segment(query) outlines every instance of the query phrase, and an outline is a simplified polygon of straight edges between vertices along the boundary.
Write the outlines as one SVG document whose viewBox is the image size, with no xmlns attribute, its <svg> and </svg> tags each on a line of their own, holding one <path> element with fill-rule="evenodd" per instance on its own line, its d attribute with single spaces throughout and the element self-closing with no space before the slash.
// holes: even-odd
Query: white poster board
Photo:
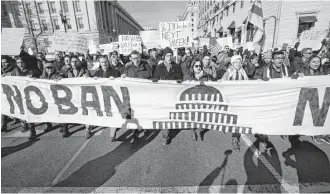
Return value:
<svg viewBox="0 0 330 194">
<path fill-rule="evenodd" d="M 217 41 L 220 45 L 223 49 L 225 46 L 229 46 L 229 48 L 233 49 L 233 45 L 232 38 L 231 36 L 227 36 L 229 37 L 219 38 L 218 37 Z"/>
<path fill-rule="evenodd" d="M 208 49 L 209 47 L 210 39 L 208 38 L 199 38 L 199 47 L 204 47 L 202 46 L 206 45 Z"/>
<path fill-rule="evenodd" d="M 140 36 L 142 40 L 143 45 L 148 49 L 156 48 L 160 48 L 161 46 L 160 40 L 160 36 L 159 32 L 154 30 L 149 30 L 151 31 L 140 31 Z"/>
<path fill-rule="evenodd" d="M 25 32 L 26 29 L 24 28 L 2 28 L 1 41 L 1 55 L 7 55 L 11 56 L 18 55 L 20 54 L 21 46 L 22 46 Z"/>
<path fill-rule="evenodd" d="M 74 33 L 69 33 L 59 32 L 55 32 L 52 41 L 51 50 L 56 51 L 56 50 L 63 51 L 73 52 L 84 53 L 82 54 L 87 53 L 88 47 L 88 38 L 85 36 L 80 34 Z"/>
<path fill-rule="evenodd" d="M 193 39 L 192 38 L 192 27 L 190 22 L 188 21 L 181 21 L 177 22 L 165 22 L 159 23 L 159 31 L 161 39 L 161 45 L 163 48 L 166 47 L 173 47 L 177 48 L 182 47 L 190 47 L 192 44 Z"/>
<path fill-rule="evenodd" d="M 308 30 L 308 31 L 303 31 L 300 37 L 300 43 L 298 49 L 298 51 L 300 51 L 304 48 L 311 48 L 314 50 L 318 50 L 320 49 L 322 44 L 321 43 L 324 38 L 326 38 L 327 32 L 325 31 Z"/>
<path fill-rule="evenodd" d="M 121 54 L 128 55 L 133 51 L 135 50 L 141 53 L 142 53 L 142 41 L 140 36 L 138 35 L 119 35 L 119 53 Z"/>
</svg>

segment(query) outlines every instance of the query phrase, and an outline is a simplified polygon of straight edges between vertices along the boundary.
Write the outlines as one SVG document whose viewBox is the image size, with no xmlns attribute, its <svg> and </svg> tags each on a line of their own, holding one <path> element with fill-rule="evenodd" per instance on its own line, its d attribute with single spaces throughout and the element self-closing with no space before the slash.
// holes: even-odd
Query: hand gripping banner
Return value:
<svg viewBox="0 0 330 194">
<path fill-rule="evenodd" d="M 319 135 L 330 134 L 330 120 L 328 115 L 330 102 L 330 76 L 301 77 L 297 80 L 285 79 L 271 80 L 267 82 L 259 80 L 251 81 L 207 82 L 203 83 L 195 82 L 186 82 L 179 84 L 174 81 L 162 81 L 154 83 L 149 80 L 122 78 L 114 80 L 105 79 L 81 78 L 64 79 L 57 82 L 50 80 L 32 79 L 24 77 L 5 77 L 1 79 L 2 83 L 1 113 L 13 117 L 32 122 L 77 123 L 100 126 L 135 129 L 181 129 L 202 128 L 224 132 L 251 133 L 256 133 L 272 135 Z"/>
</svg>

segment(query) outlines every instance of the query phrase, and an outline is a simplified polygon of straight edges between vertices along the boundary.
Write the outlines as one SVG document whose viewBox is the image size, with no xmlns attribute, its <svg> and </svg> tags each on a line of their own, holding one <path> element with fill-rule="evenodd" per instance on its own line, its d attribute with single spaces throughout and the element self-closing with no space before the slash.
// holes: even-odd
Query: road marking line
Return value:
<svg viewBox="0 0 330 194">
<path fill-rule="evenodd" d="M 87 145 L 92 138 L 89 139 L 84 142 L 84 143 L 74 155 L 70 160 L 60 172 L 52 182 L 52 186 L 54 186 L 59 180 L 66 171 L 71 165 L 74 161 L 79 155 Z M 97 133 L 101 134 L 104 130 L 102 130 L 98 132 Z"/>
<path fill-rule="evenodd" d="M 292 185 L 286 181 L 284 179 L 269 162 L 260 152 L 252 143 L 248 137 L 246 135 L 242 134 L 241 137 L 248 147 L 252 148 L 251 152 L 252 151 L 254 153 L 255 157 L 259 158 L 261 161 L 271 173 L 278 182 L 281 183 L 282 188 L 287 192 L 290 193 L 299 193 L 299 186 L 298 184 L 294 185 Z"/>
</svg>

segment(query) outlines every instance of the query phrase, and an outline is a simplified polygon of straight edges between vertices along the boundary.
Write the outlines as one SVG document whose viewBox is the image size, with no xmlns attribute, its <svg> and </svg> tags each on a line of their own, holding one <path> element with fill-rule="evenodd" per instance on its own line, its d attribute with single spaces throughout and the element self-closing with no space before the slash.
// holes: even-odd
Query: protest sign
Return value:
<svg viewBox="0 0 330 194">
<path fill-rule="evenodd" d="M 92 54 L 96 54 L 98 50 L 97 45 L 96 45 L 94 40 L 90 40 L 88 41 L 88 45 L 89 53 Z"/>
<path fill-rule="evenodd" d="M 314 50 L 318 50 L 320 49 L 322 44 L 321 43 L 323 39 L 327 36 L 327 32 L 325 31 L 318 31 L 312 30 L 308 30 L 303 32 L 302 33 L 300 37 L 300 44 L 298 48 L 298 51 L 300 51 L 304 48 L 311 48 Z"/>
<path fill-rule="evenodd" d="M 183 47 L 188 47 L 192 46 L 192 38 L 191 23 L 188 21 L 181 21 L 177 22 L 167 22 L 159 23 L 159 30 L 161 42 L 161 46 L 164 48 L 165 47 L 176 47 L 174 48 Z"/>
<path fill-rule="evenodd" d="M 160 36 L 159 32 L 154 30 L 149 30 L 151 31 L 140 31 L 140 36 L 142 40 L 143 45 L 148 49 L 156 48 L 160 48 Z"/>
<path fill-rule="evenodd" d="M 85 36 L 80 34 L 74 33 L 69 33 L 57 32 L 55 33 L 54 34 L 52 40 L 51 50 L 56 51 L 56 50 L 72 52 L 85 53 L 87 53 L 88 47 L 88 38 Z"/>
<path fill-rule="evenodd" d="M 232 38 L 230 35 L 229 37 L 219 38 L 218 37 L 217 41 L 222 48 L 224 48 L 226 45 L 230 47 L 229 48 L 233 49 L 233 45 Z"/>
<path fill-rule="evenodd" d="M 208 49 L 209 47 L 210 39 L 208 38 L 199 38 L 199 47 L 204 47 L 202 46 L 206 45 Z"/>
<path fill-rule="evenodd" d="M 252 42 L 247 42 L 246 44 L 247 48 L 249 51 L 253 51 L 254 49 L 254 43 Z"/>
<path fill-rule="evenodd" d="M 101 44 L 100 46 L 100 50 L 104 53 L 102 54 L 107 54 L 112 52 L 114 51 L 118 51 L 119 49 L 119 43 L 117 42 L 112 42 L 108 44 Z"/>
<path fill-rule="evenodd" d="M 141 53 L 142 53 L 142 44 L 141 37 L 138 35 L 119 35 L 119 53 L 121 54 L 128 55 L 133 51 L 135 50 Z"/>
<path fill-rule="evenodd" d="M 241 81 L 204 82 L 204 85 L 197 82 L 184 82 L 180 85 L 174 81 L 160 81 L 156 84 L 149 80 L 126 78 L 120 78 L 113 80 L 102 78 L 95 80 L 91 78 L 71 78 L 58 81 L 38 79 L 36 80 L 24 77 L 13 77 L 9 76 L 1 78 L 2 88 L 1 95 L 1 113 L 13 117 L 32 122 L 76 123 L 119 128 L 127 125 L 131 128 L 158 129 L 181 129 L 202 128 L 224 132 L 253 133 L 272 135 L 314 135 L 329 134 L 330 124 L 329 108 L 330 104 L 330 76 L 322 76 L 304 77 L 298 80 L 286 79 L 275 79 L 267 82 L 255 80 Z"/>
<path fill-rule="evenodd" d="M 1 55 L 8 55 L 10 56 L 19 55 L 21 50 L 21 45 L 22 47 L 25 31 L 27 29 L 23 28 L 2 28 L 1 41 Z"/>
</svg>

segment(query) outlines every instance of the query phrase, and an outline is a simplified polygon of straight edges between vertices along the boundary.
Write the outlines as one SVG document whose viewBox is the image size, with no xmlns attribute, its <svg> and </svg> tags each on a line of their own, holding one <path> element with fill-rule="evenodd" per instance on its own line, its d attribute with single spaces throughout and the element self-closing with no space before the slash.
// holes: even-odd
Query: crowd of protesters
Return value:
<svg viewBox="0 0 330 194">
<path fill-rule="evenodd" d="M 32 78 L 47 79 L 56 81 L 67 78 L 80 77 L 106 78 L 113 79 L 117 77 L 127 77 L 144 79 L 148 79 L 154 82 L 161 80 L 176 80 L 178 84 L 187 81 L 211 81 L 226 80 L 230 81 L 243 80 L 262 80 L 267 81 L 271 79 L 289 78 L 296 79 L 303 76 L 330 75 L 330 58 L 329 43 L 324 40 L 320 50 L 314 51 L 310 48 L 305 48 L 298 52 L 299 42 L 291 49 L 277 49 L 271 50 L 258 54 L 241 48 L 233 50 L 226 46 L 216 55 L 211 55 L 206 45 L 199 50 L 192 50 L 189 48 L 178 48 L 175 52 L 170 48 L 158 49 L 154 48 L 145 53 L 141 53 L 134 51 L 128 56 L 120 55 L 115 51 L 108 55 L 96 54 L 90 54 L 68 53 L 56 51 L 54 60 L 48 60 L 43 53 L 39 53 L 35 56 L 31 56 L 22 50 L 19 56 L 14 57 L 2 56 L 1 61 L 2 66 L 1 71 L 2 77 L 7 76 L 27 76 Z M 36 139 L 35 124 L 15 119 L 15 122 L 20 122 L 23 128 L 22 132 L 30 131 L 29 140 Z M 240 150 L 240 133 L 233 133 L 232 138 L 233 149 Z M 326 143 L 330 144 L 330 136 L 325 135 L 323 136 L 314 136 L 313 139 L 316 143 Z M 1 131 L 6 133 L 8 123 L 12 118 L 2 115 L 2 124 Z M 69 128 L 69 124 L 61 124 L 60 131 L 64 137 L 70 136 Z M 192 137 L 194 140 L 201 139 L 201 133 L 203 129 L 192 129 Z M 267 146 L 269 139 L 267 135 L 257 134 L 256 137 Z M 164 145 L 169 144 L 169 130 L 163 130 Z M 86 125 L 86 138 L 92 137 L 92 130 L 93 126 Z M 133 130 L 132 144 L 138 139 L 138 130 Z M 294 144 L 300 136 L 289 136 L 290 142 Z M 46 123 L 46 132 L 52 129 L 52 123 Z M 112 131 L 110 136 L 115 140 L 116 131 Z"/>
</svg>

